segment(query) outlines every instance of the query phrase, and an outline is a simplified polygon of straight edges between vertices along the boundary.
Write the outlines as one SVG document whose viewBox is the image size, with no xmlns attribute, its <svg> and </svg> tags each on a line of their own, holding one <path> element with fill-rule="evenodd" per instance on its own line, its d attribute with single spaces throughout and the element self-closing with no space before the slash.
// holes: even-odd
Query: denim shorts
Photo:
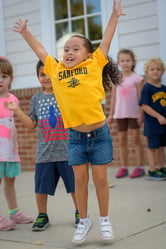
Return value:
<svg viewBox="0 0 166 249">
<path fill-rule="evenodd" d="M 36 164 L 35 173 L 35 193 L 54 195 L 55 193 L 56 188 L 60 178 L 61 177 L 64 183 L 66 190 L 67 193 L 70 193 L 75 192 L 75 186 L 74 175 L 72 167 L 68 163 L 68 161 L 60 161 L 56 162 L 38 163 Z"/>
<path fill-rule="evenodd" d="M 1 160 L 0 165 L 0 179 L 2 179 L 4 175 L 9 178 L 12 178 L 19 175 L 21 172 L 21 166 L 19 162 L 2 162 Z"/>
<path fill-rule="evenodd" d="M 148 143 L 148 148 L 153 149 L 157 149 L 161 147 L 166 147 L 166 135 L 158 135 L 151 137 L 147 137 Z"/>
<path fill-rule="evenodd" d="M 68 150 L 69 160 L 69 164 L 74 166 L 76 165 L 80 165 L 89 163 L 92 165 L 104 165 L 109 163 L 112 162 L 113 158 L 113 153 L 112 140 L 108 126 L 105 123 L 105 125 L 93 131 L 89 132 L 81 132 L 70 129 L 69 130 Z"/>
</svg>

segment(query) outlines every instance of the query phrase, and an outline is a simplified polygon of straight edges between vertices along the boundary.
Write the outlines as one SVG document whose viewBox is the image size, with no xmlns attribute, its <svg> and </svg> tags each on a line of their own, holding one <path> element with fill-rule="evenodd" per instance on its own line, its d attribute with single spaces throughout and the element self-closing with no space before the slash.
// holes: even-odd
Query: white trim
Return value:
<svg viewBox="0 0 166 249">
<path fill-rule="evenodd" d="M 29 77 L 25 76 L 27 77 L 20 77 L 15 80 L 15 79 L 13 80 L 12 85 L 12 90 L 30 88 L 40 87 L 41 86 L 36 76 L 27 76 Z"/>
<path fill-rule="evenodd" d="M 102 19 L 102 23 L 103 33 L 105 29 L 109 20 L 111 14 L 113 9 L 113 1 L 107 0 L 102 1 L 102 0 L 101 1 L 101 5 Z M 113 59 L 115 62 L 117 59 L 117 54 L 119 49 L 118 34 L 118 26 L 117 28 L 114 35 L 113 40 L 112 40 L 110 49 L 109 54 Z"/>
<path fill-rule="evenodd" d="M 166 1 L 160 0 L 157 1 L 158 5 L 158 16 L 159 32 L 160 49 L 160 57 L 164 62 L 166 65 L 166 44 L 165 46 L 166 38 L 165 28 L 166 22 L 166 17 L 165 13 L 166 9 Z"/>
<path fill-rule="evenodd" d="M 0 0 L 0 56 L 6 56 L 5 43 L 4 28 L 4 24 L 3 19 L 4 21 L 3 12 L 3 0 Z"/>
<path fill-rule="evenodd" d="M 44 46 L 48 53 L 54 56 L 55 56 L 55 47 L 54 26 L 53 8 L 53 1 L 50 1 L 40 0 L 40 4 L 41 22 L 41 37 L 43 46 Z"/>
<path fill-rule="evenodd" d="M 158 16 L 159 32 L 160 49 L 160 57 L 163 61 L 166 66 L 166 44 L 165 46 L 166 38 L 165 26 L 166 24 L 166 17 L 165 13 L 166 7 L 166 1 L 160 0 L 157 1 L 158 9 Z M 166 72 L 163 77 L 163 81 L 166 86 Z"/>
</svg>

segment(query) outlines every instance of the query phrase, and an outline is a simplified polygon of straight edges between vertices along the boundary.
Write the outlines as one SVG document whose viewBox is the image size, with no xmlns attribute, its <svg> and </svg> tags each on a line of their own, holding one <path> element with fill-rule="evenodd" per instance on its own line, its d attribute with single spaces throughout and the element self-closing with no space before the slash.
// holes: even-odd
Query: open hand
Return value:
<svg viewBox="0 0 166 249">
<path fill-rule="evenodd" d="M 114 12 L 117 16 L 118 17 L 122 15 L 127 15 L 124 13 L 123 12 L 121 4 L 121 0 L 119 0 L 117 3 L 116 0 L 113 0 L 113 14 Z"/>
<path fill-rule="evenodd" d="M 17 32 L 21 34 L 23 30 L 26 30 L 27 28 L 27 24 L 28 20 L 24 20 L 20 19 L 15 23 L 13 30 L 15 32 Z"/>
</svg>

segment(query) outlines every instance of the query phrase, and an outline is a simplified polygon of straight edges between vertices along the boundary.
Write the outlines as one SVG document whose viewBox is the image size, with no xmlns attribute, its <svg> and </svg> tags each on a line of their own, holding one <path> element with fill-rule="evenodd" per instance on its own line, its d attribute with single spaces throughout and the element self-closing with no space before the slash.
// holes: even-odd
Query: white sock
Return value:
<svg viewBox="0 0 166 249">
<path fill-rule="evenodd" d="M 104 221 L 109 221 L 109 217 L 107 216 L 103 217 L 99 216 L 99 223 L 102 223 Z"/>
<path fill-rule="evenodd" d="M 89 218 L 83 218 L 85 219 L 80 219 L 80 223 L 87 224 L 89 223 Z"/>
</svg>

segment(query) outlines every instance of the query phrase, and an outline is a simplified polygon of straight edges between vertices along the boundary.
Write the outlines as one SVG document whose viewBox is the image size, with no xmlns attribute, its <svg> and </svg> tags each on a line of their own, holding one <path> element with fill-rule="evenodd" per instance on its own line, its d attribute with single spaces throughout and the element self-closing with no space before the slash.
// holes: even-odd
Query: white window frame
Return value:
<svg viewBox="0 0 166 249">
<path fill-rule="evenodd" d="M 54 11 L 53 7 L 54 5 L 53 0 L 51 1 L 40 0 L 41 18 L 41 28 L 42 28 L 41 32 L 42 38 L 42 42 L 47 51 L 52 55 L 56 57 L 57 56 L 56 51 L 56 37 L 54 23 L 55 23 L 54 16 Z M 112 12 L 113 5 L 113 1 L 107 0 L 101 0 L 101 12 L 102 27 L 102 31 L 103 33 L 105 29 L 109 19 Z M 118 36 L 118 32 L 116 29 L 116 31 L 113 38 L 110 50 L 110 54 L 113 59 L 116 60 L 117 53 L 119 49 Z M 85 27 L 85 36 L 87 36 L 87 30 Z M 100 13 L 100 12 L 96 12 L 94 16 Z M 87 15 L 84 15 L 85 19 L 86 20 Z M 71 31 L 71 27 L 69 27 L 69 31 Z M 75 18 L 78 19 L 78 17 Z M 42 17 L 44 16 L 45 18 Z"/>
<path fill-rule="evenodd" d="M 55 21 L 54 19 L 54 24 L 59 23 L 68 22 L 69 26 L 69 34 L 72 34 L 72 29 L 71 22 L 74 20 L 80 20 L 78 19 L 83 18 L 85 23 L 85 36 L 88 37 L 88 33 L 87 22 L 88 17 L 94 17 L 100 15 L 101 15 L 101 19 L 102 19 L 102 7 L 100 12 L 93 13 L 91 14 L 86 13 L 86 0 L 83 0 L 84 12 L 85 14 L 81 16 L 72 17 L 71 15 L 70 6 L 70 0 L 67 0 L 68 16 L 69 17 L 59 20 Z M 55 28 L 54 26 L 54 30 L 55 36 L 54 34 L 55 40 L 56 43 L 56 35 Z M 93 41 L 93 44 L 99 43 L 100 40 L 96 41 Z M 102 0 L 100 0 L 102 6 Z M 62 44 L 62 48 L 63 46 L 65 44 Z M 52 2 L 53 4 L 53 1 Z"/>
</svg>

